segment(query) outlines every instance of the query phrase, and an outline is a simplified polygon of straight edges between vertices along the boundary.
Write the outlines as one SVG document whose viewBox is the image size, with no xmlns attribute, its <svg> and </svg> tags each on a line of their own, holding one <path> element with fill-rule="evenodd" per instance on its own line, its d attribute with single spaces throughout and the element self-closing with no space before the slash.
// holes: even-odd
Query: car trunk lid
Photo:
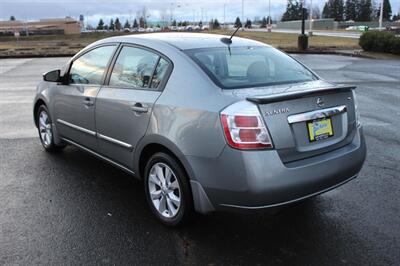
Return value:
<svg viewBox="0 0 400 266">
<path fill-rule="evenodd" d="M 288 88 L 278 87 L 271 94 L 271 88 L 266 88 L 264 94 L 261 89 L 254 89 L 254 92 L 248 89 L 246 99 L 258 105 L 260 111 L 269 131 L 275 148 L 278 152 L 283 162 L 286 163 L 310 157 L 336 149 L 350 143 L 353 138 L 355 133 L 356 123 L 353 94 L 352 91 L 355 87 L 349 86 L 339 86 L 324 82 L 318 81 L 305 84 L 292 85 Z M 247 93 L 239 92 L 243 96 Z"/>
</svg>

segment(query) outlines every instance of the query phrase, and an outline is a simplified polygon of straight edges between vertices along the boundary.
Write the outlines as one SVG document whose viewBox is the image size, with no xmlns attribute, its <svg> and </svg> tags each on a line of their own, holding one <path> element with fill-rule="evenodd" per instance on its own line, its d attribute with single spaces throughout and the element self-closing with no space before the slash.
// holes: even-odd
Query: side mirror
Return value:
<svg viewBox="0 0 400 266">
<path fill-rule="evenodd" d="M 59 82 L 61 80 L 60 75 L 60 70 L 53 70 L 48 72 L 43 75 L 43 79 L 44 81 L 55 82 Z"/>
</svg>

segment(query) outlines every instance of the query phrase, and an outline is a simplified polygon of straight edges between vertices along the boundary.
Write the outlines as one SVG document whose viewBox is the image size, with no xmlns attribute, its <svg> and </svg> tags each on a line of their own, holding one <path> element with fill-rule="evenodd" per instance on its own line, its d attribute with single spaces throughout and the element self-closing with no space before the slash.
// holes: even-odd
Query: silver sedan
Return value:
<svg viewBox="0 0 400 266">
<path fill-rule="evenodd" d="M 95 42 L 78 53 L 61 69 L 48 72 L 37 88 L 33 113 L 41 142 L 46 151 L 56 152 L 68 145 L 73 145 L 143 180 L 147 200 L 152 211 L 159 220 L 170 226 L 182 225 L 196 212 L 202 213 L 225 210 L 245 210 L 262 209 L 287 204 L 320 194 L 343 184 L 356 177 L 362 167 L 366 153 L 365 143 L 358 117 L 354 87 L 328 83 L 293 58 L 265 44 L 247 39 L 210 34 L 186 33 L 154 33 L 109 38 Z"/>
</svg>

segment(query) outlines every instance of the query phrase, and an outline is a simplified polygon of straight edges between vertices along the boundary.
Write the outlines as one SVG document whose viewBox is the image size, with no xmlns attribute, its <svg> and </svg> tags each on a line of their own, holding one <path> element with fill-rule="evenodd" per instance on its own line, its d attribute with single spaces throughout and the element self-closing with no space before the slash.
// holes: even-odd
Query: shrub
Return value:
<svg viewBox="0 0 400 266">
<path fill-rule="evenodd" d="M 388 32 L 372 31 L 365 32 L 360 38 L 359 45 L 366 51 L 382 52 L 389 53 L 400 54 L 400 38 L 396 37 L 393 33 Z"/>
</svg>

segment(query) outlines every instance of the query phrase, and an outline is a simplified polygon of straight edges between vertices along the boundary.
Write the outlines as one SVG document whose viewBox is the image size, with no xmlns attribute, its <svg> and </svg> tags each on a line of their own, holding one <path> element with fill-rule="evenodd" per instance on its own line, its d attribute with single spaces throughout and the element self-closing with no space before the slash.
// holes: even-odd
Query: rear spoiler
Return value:
<svg viewBox="0 0 400 266">
<path fill-rule="evenodd" d="M 259 104 L 265 104 L 288 100 L 305 97 L 315 95 L 313 94 L 325 93 L 323 94 L 333 93 L 344 92 L 353 90 L 357 87 L 355 86 L 335 86 L 337 87 L 332 87 L 313 89 L 301 91 L 287 92 L 275 94 L 250 97 L 245 98 L 249 101 Z"/>
</svg>

